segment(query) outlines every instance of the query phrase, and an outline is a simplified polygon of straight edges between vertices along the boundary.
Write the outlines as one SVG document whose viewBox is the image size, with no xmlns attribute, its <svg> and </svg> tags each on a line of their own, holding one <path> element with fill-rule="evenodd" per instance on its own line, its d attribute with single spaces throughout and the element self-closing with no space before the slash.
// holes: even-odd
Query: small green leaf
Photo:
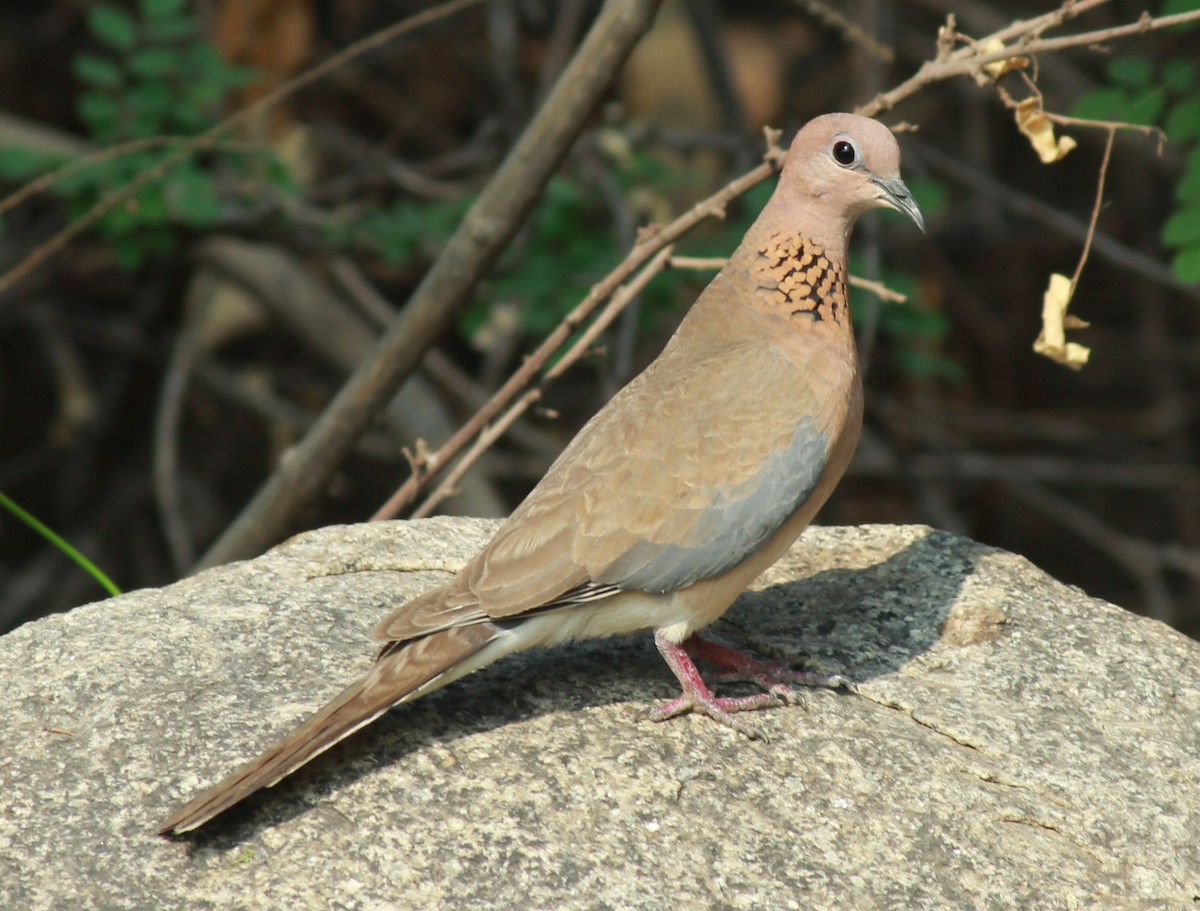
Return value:
<svg viewBox="0 0 1200 911">
<path fill-rule="evenodd" d="M 194 39 L 199 33 L 199 27 L 195 18 L 184 15 L 165 15 L 161 17 L 147 18 L 144 24 L 145 37 L 147 41 L 160 44 L 166 44 Z"/>
<path fill-rule="evenodd" d="M 226 89 L 238 89 L 253 84 L 259 77 L 261 72 L 258 68 L 250 66 L 244 66 L 226 65 L 217 77 Z"/>
<path fill-rule="evenodd" d="M 1200 0 L 1164 0 L 1159 16 L 1167 16 L 1200 10 Z M 1186 32 L 1197 28 L 1197 23 L 1189 23 L 1175 27 L 1170 31 L 1179 32 Z"/>
<path fill-rule="evenodd" d="M 1135 88 L 1144 88 L 1148 86 L 1153 78 L 1154 66 L 1152 62 L 1145 58 L 1129 56 L 1115 57 L 1109 62 L 1106 70 L 1109 80 L 1114 83 Z"/>
<path fill-rule="evenodd" d="M 1132 104 L 1132 96 L 1128 91 L 1122 88 L 1113 87 L 1097 89 L 1078 98 L 1072 106 L 1071 115 L 1077 118 L 1091 120 L 1124 120 L 1127 112 Z"/>
<path fill-rule="evenodd" d="M 1174 142 L 1190 140 L 1200 137 L 1200 95 L 1191 95 L 1177 102 L 1168 114 L 1164 126 L 1169 139 Z"/>
<path fill-rule="evenodd" d="M 150 46 L 137 49 L 128 56 L 127 65 L 130 71 L 139 77 L 146 80 L 166 78 L 175 74 L 178 67 L 178 55 L 174 50 L 163 47 Z"/>
<path fill-rule="evenodd" d="M 1173 247 L 1182 247 L 1200 244 L 1200 205 L 1194 205 L 1180 209 L 1171 215 L 1163 226 L 1162 233 L 1162 240 L 1165 245 Z"/>
<path fill-rule="evenodd" d="M 961 382 L 965 377 L 965 372 L 961 365 L 949 357 L 938 352 L 930 352 L 912 349 L 902 349 L 895 352 L 897 365 L 905 375 L 917 378 L 932 378 L 941 379 L 951 382 Z"/>
<path fill-rule="evenodd" d="M 1136 98 L 1128 116 L 1129 122 L 1150 126 L 1155 125 L 1159 120 L 1166 105 L 1166 94 L 1160 89 L 1156 88 L 1142 94 Z"/>
<path fill-rule="evenodd" d="M 7 146 L 0 149 L 0 178 L 19 181 L 28 179 L 52 167 L 55 162 L 54 158 L 36 150 L 18 146 Z"/>
<path fill-rule="evenodd" d="M 1196 64 L 1194 60 L 1176 59 L 1170 59 L 1163 63 L 1161 78 L 1164 87 L 1177 94 L 1181 94 L 1191 90 L 1196 85 Z"/>
<path fill-rule="evenodd" d="M 137 207 L 126 201 L 107 210 L 98 225 L 107 236 L 113 237 L 131 234 L 138 226 Z"/>
<path fill-rule="evenodd" d="M 206 172 L 195 169 L 179 171 L 171 182 L 170 193 L 171 201 L 176 215 L 180 221 L 193 226 L 208 227 L 222 219 L 223 213 L 217 194 L 216 183 L 212 176 Z"/>
<path fill-rule="evenodd" d="M 1175 198 L 1181 202 L 1200 201 L 1200 145 L 1197 145 L 1189 155 L 1185 167 L 1184 172 L 1175 188 Z"/>
<path fill-rule="evenodd" d="M 121 105 L 117 98 L 110 95 L 89 92 L 80 96 L 77 102 L 77 112 L 94 136 L 102 140 L 110 139 L 118 126 L 121 112 Z"/>
<path fill-rule="evenodd" d="M 127 51 L 135 45 L 137 38 L 137 25 L 132 16 L 122 8 L 106 3 L 98 3 L 89 10 L 87 18 L 88 27 L 97 40 L 114 50 Z"/>
<path fill-rule="evenodd" d="M 1179 203 L 1200 202 L 1200 167 L 1192 167 L 1184 171 L 1175 187 L 1175 198 Z M 1199 145 L 1196 150 L 1200 150 Z"/>
<path fill-rule="evenodd" d="M 119 87 L 123 80 L 123 73 L 121 69 L 115 62 L 108 58 L 93 54 L 81 53 L 72 60 L 72 71 L 78 79 L 94 88 L 101 89 L 113 89 Z"/>
<path fill-rule="evenodd" d="M 179 14 L 184 8 L 186 0 L 140 0 L 140 8 L 144 17 L 148 19 L 157 19 Z"/>
<path fill-rule="evenodd" d="M 1182 250 L 1173 258 L 1171 266 L 1173 272 L 1180 281 L 1187 283 L 1200 283 L 1200 246 L 1194 246 Z"/>
<path fill-rule="evenodd" d="M 174 252 L 177 246 L 175 234 L 169 230 L 156 230 L 141 232 L 140 239 L 143 251 L 148 254 L 163 255 Z"/>
<path fill-rule="evenodd" d="M 145 261 L 145 251 L 142 245 L 137 240 L 125 237 L 111 239 L 111 247 L 114 258 L 119 268 L 127 272 L 136 271 Z"/>
<path fill-rule="evenodd" d="M 146 81 L 133 86 L 125 95 L 125 100 L 134 116 L 161 124 L 177 103 L 170 86 L 162 82 L 154 81 Z"/>
</svg>

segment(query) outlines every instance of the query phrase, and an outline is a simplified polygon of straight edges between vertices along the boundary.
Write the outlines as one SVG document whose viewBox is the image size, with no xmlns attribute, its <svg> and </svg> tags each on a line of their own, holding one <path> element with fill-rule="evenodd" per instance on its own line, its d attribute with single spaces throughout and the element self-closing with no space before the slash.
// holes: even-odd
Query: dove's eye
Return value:
<svg viewBox="0 0 1200 911">
<path fill-rule="evenodd" d="M 857 163 L 859 159 L 859 153 L 854 143 L 847 139 L 842 138 L 835 141 L 832 146 L 832 154 L 835 161 L 840 165 L 844 167 L 849 167 Z"/>
</svg>

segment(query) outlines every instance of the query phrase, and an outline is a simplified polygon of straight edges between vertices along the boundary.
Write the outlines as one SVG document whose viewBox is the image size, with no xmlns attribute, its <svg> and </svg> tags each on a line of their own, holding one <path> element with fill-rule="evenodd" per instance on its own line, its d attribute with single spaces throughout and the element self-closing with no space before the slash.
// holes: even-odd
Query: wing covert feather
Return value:
<svg viewBox="0 0 1200 911">
<path fill-rule="evenodd" d="M 632 382 L 587 424 L 468 570 L 468 585 L 488 617 L 507 617 L 537 608 L 588 583 L 664 593 L 721 573 L 747 558 L 805 502 L 824 469 L 837 407 L 821 403 L 789 359 L 769 346 L 729 345 L 706 358 L 660 362 Z M 774 405 L 764 407 L 762 391 L 772 388 Z"/>
</svg>

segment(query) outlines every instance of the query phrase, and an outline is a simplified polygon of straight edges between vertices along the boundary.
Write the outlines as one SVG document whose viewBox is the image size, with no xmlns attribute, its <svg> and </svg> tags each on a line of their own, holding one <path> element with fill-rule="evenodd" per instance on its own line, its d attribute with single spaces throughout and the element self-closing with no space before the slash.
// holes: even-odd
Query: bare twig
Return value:
<svg viewBox="0 0 1200 911">
<path fill-rule="evenodd" d="M 668 264 L 670 268 L 704 271 L 717 271 L 724 267 L 728 260 L 724 257 L 700 257 L 672 256 Z"/>
<path fill-rule="evenodd" d="M 924 63 L 914 75 L 894 88 L 880 94 L 855 110 L 860 114 L 871 117 L 891 109 L 917 92 L 936 82 L 979 74 L 987 64 L 1074 47 L 1102 44 L 1120 38 L 1192 22 L 1200 21 L 1200 10 L 1155 18 L 1144 15 L 1135 23 L 1050 39 L 1041 39 L 1036 36 L 1097 5 L 1105 0 L 1082 1 L 1068 2 L 1055 11 L 1033 19 L 1016 22 L 986 37 Z M 1005 45 L 995 50 L 983 50 L 998 43 Z"/>
<path fill-rule="evenodd" d="M 477 281 L 482 277 L 523 222 L 544 185 L 559 164 L 641 35 L 648 29 L 659 4 L 658 0 L 636 3 L 608 0 L 557 85 L 459 226 L 403 310 L 373 350 L 335 397 L 312 430 L 283 460 L 254 499 L 201 560 L 198 569 L 259 552 L 283 535 L 296 511 L 316 498 L 350 447 L 417 364 L 433 340 L 449 326 Z"/>
<path fill-rule="evenodd" d="M 458 482 L 479 457 L 530 407 L 541 399 L 545 386 L 559 377 L 590 350 L 598 338 L 640 293 L 652 278 L 664 269 L 673 248 L 667 246 L 647 263 L 630 283 L 618 289 L 612 296 L 608 304 L 568 350 L 546 373 L 538 387 L 529 390 L 509 406 L 495 423 L 483 429 L 474 443 L 429 497 L 412 513 L 415 518 L 428 516 L 445 499 L 454 494 Z M 444 462 L 453 455 L 440 452 L 436 455 Z"/>
<path fill-rule="evenodd" d="M 441 5 L 414 15 L 345 48 L 197 136 L 183 143 L 174 151 L 121 187 L 107 194 L 79 218 L 32 252 L 20 263 L 0 278 L 0 295 L 6 291 L 64 248 L 114 207 L 134 197 L 141 189 L 159 179 L 173 167 L 194 153 L 212 147 L 220 136 L 246 123 L 304 87 L 322 78 L 357 57 L 412 31 L 416 30 L 485 0 L 449 0 Z"/>
<path fill-rule="evenodd" d="M 771 133 L 764 162 L 697 204 L 668 225 L 648 232 L 613 271 L 593 287 L 585 298 L 535 350 L 484 407 L 445 443 L 440 449 L 451 459 L 485 426 L 497 416 L 504 401 L 511 399 L 514 390 L 524 388 L 550 356 L 596 307 L 614 293 L 619 286 L 656 254 L 706 218 L 723 216 L 727 204 L 776 172 L 782 156 Z M 435 473 L 445 467 L 445 460 L 426 466 L 426 476 L 412 475 L 371 518 L 389 518 L 397 514 L 403 505 L 414 501 L 421 487 Z"/>
<path fill-rule="evenodd" d="M 851 275 L 848 280 L 850 285 L 861 289 L 886 302 L 903 303 L 907 301 L 907 296 L 889 288 L 881 282 L 874 281 L 857 276 Z M 701 271 L 719 270 L 726 264 L 727 258 L 711 257 L 704 258 L 694 257 L 672 256 L 667 264 L 672 268 L 689 269 Z"/>
<path fill-rule="evenodd" d="M 830 4 L 816 0 L 792 0 L 798 5 L 827 27 L 839 33 L 850 43 L 859 47 L 872 57 L 886 64 L 892 63 L 895 57 L 894 51 L 877 40 L 838 11 Z"/>
<path fill-rule="evenodd" d="M 1071 295 L 1073 295 L 1089 255 L 1101 211 L 1105 181 L 1113 147 L 1116 131 L 1116 127 L 1110 127 L 1107 132 L 1106 144 L 1098 174 L 1096 196 L 1088 226 L 1087 233 L 1078 263 L 1071 279 Z"/>
</svg>

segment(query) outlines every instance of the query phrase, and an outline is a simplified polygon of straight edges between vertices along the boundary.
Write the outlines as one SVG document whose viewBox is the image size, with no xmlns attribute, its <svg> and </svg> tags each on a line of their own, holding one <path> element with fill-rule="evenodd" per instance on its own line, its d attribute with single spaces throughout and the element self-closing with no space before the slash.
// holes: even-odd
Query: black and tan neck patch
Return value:
<svg viewBox="0 0 1200 911">
<path fill-rule="evenodd" d="M 759 249 L 759 256 L 750 269 L 760 291 L 762 303 L 772 309 L 785 310 L 792 318 L 806 318 L 813 323 L 828 321 L 838 324 L 848 322 L 849 316 L 844 271 L 830 261 L 823 246 L 807 238 L 780 231 L 771 235 Z"/>
</svg>

